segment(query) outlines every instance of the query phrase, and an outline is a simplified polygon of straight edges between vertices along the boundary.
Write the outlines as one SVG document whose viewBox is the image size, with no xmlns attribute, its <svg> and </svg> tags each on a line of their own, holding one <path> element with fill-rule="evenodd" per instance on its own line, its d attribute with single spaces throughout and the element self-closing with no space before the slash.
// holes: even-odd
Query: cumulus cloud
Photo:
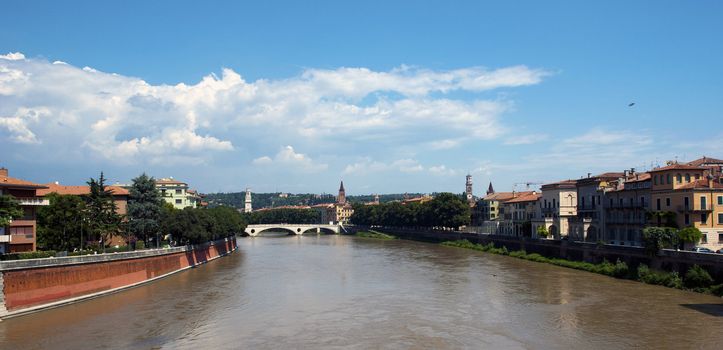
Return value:
<svg viewBox="0 0 723 350">
<path fill-rule="evenodd" d="M 436 166 L 432 166 L 428 169 L 431 174 L 438 176 L 455 176 L 459 173 L 456 170 L 447 168 L 445 165 L 440 165 Z"/>
<path fill-rule="evenodd" d="M 4 132 L 13 143 L 38 143 L 57 149 L 86 149 L 107 158 L 128 157 L 134 160 L 162 161 L 164 157 L 193 157 L 200 160 L 216 153 L 235 150 L 245 140 L 236 135 L 252 135 L 261 141 L 265 138 L 296 145 L 326 142 L 376 142 L 380 145 L 426 143 L 417 136 L 433 133 L 440 139 L 431 144 L 431 148 L 444 149 L 455 147 L 465 140 L 498 138 L 508 132 L 500 117 L 508 108 L 506 101 L 475 99 L 453 99 L 448 94 L 455 91 L 475 92 L 538 84 L 549 72 L 522 66 L 493 69 L 474 67 L 443 71 L 404 66 L 388 71 L 374 71 L 367 68 L 307 69 L 297 76 L 285 79 L 248 82 L 232 69 L 223 69 L 220 75 L 210 74 L 196 84 L 152 85 L 138 78 L 103 72 L 89 67 L 80 68 L 61 61 L 27 58 L 20 52 L 0 56 L 0 138 Z M 22 110 L 36 110 L 41 108 L 47 111 L 41 123 L 20 115 Z M 421 171 L 419 164 L 399 167 L 409 171 Z M 298 155 L 283 155 L 298 160 Z"/>
<path fill-rule="evenodd" d="M 319 172 L 328 169 L 328 164 L 314 162 L 311 158 L 304 154 L 296 152 L 292 146 L 288 145 L 281 148 L 277 154 L 272 158 L 268 156 L 264 156 L 257 158 L 251 162 L 255 165 L 263 165 L 278 164 L 284 167 L 290 167 L 290 170 L 302 170 L 308 172 Z"/>
<path fill-rule="evenodd" d="M 505 145 L 527 145 L 537 143 L 548 139 L 548 135 L 544 134 L 529 134 L 525 135 L 518 135 L 507 138 L 504 142 Z"/>
<path fill-rule="evenodd" d="M 399 159 L 388 163 L 376 161 L 369 157 L 364 157 L 358 161 L 345 167 L 343 174 L 366 175 L 366 174 L 390 171 L 396 171 L 406 173 L 416 173 L 424 170 L 424 166 L 414 159 L 409 158 Z"/>
</svg>

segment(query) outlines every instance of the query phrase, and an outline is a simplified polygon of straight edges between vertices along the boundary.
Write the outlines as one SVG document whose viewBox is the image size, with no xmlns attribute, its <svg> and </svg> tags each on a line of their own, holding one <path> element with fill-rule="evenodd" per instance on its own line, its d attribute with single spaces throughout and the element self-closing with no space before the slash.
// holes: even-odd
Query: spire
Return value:
<svg viewBox="0 0 723 350">
<path fill-rule="evenodd" d="M 337 203 L 343 204 L 346 203 L 345 191 L 343 183 L 343 181 L 341 181 L 341 182 L 337 198 Z"/>
<path fill-rule="evenodd" d="M 490 181 L 489 186 L 487 191 L 487 195 L 492 194 L 495 192 L 493 188 L 493 186 L 491 182 Z"/>
</svg>

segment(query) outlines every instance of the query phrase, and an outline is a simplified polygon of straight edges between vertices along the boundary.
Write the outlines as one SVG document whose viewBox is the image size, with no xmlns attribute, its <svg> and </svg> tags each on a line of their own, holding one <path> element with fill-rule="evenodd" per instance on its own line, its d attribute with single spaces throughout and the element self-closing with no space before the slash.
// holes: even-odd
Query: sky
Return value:
<svg viewBox="0 0 723 350">
<path fill-rule="evenodd" d="M 243 191 L 247 186 L 256 192 L 334 193 L 343 179 L 348 194 L 464 191 L 465 174 L 473 175 L 475 195 L 483 196 L 490 180 L 498 192 L 526 188 L 515 183 L 543 183 L 632 168 L 645 170 L 669 160 L 691 160 L 704 155 L 723 159 L 723 2 L 719 1 L 384 1 L 253 1 L 121 1 L 9 1 L 0 6 L 0 166 L 8 168 L 11 176 L 42 183 L 81 184 L 103 171 L 110 180 L 124 183 L 143 172 L 159 178 L 173 176 L 206 193 Z"/>
</svg>

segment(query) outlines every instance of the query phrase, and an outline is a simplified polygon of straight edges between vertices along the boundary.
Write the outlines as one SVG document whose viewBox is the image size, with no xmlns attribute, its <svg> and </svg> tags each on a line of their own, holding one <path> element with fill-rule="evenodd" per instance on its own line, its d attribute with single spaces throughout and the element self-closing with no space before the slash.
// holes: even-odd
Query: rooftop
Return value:
<svg viewBox="0 0 723 350">
<path fill-rule="evenodd" d="M 63 195 L 86 195 L 90 193 L 90 186 L 69 186 L 61 185 L 56 183 L 45 184 L 45 188 L 37 190 L 37 196 L 45 196 L 51 193 L 57 193 Z M 106 186 L 106 189 L 110 191 L 114 196 L 129 196 L 129 191 L 121 187 L 117 186 Z"/>
<path fill-rule="evenodd" d="M 536 201 L 541 197 L 541 193 L 532 192 L 530 193 L 522 193 L 518 196 L 509 200 L 505 201 L 505 203 L 513 203 L 532 202 Z"/>
<path fill-rule="evenodd" d="M 650 171 L 651 173 L 664 171 L 671 170 L 707 170 L 707 168 L 692 165 L 686 164 L 675 163 L 662 167 L 656 168 Z"/>
<path fill-rule="evenodd" d="M 0 187 L 13 187 L 33 189 L 33 188 L 38 189 L 45 188 L 45 185 L 38 184 L 28 181 L 15 178 L 8 176 L 8 170 L 4 168 L 0 168 Z"/>
<path fill-rule="evenodd" d="M 717 164 L 715 165 L 723 164 L 723 160 L 708 157 L 702 156 L 704 157 L 688 162 L 687 165 L 698 166 L 703 166 L 706 164 Z"/>
</svg>

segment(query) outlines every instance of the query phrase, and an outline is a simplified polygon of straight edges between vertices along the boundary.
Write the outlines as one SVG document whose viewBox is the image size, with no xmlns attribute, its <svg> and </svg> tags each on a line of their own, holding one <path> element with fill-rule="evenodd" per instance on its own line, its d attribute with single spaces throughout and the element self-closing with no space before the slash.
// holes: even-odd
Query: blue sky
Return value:
<svg viewBox="0 0 723 350">
<path fill-rule="evenodd" d="M 515 182 L 551 181 L 632 167 L 645 168 L 669 159 L 692 159 L 704 155 L 723 158 L 723 97 L 723 3 L 710 1 L 513 2 L 432 2 L 428 1 L 300 2 L 161 1 L 116 3 L 27 1 L 3 4 L 0 21 L 0 165 L 10 168 L 11 175 L 35 181 L 79 184 L 103 170 L 111 179 L 124 182 L 145 170 L 156 177 L 175 176 L 204 192 L 235 191 L 250 185 L 255 191 L 333 192 L 342 178 L 349 193 L 463 191 L 465 173 L 473 173 L 476 194 L 482 195 L 490 179 L 498 190 L 510 190 Z"/>
</svg>

